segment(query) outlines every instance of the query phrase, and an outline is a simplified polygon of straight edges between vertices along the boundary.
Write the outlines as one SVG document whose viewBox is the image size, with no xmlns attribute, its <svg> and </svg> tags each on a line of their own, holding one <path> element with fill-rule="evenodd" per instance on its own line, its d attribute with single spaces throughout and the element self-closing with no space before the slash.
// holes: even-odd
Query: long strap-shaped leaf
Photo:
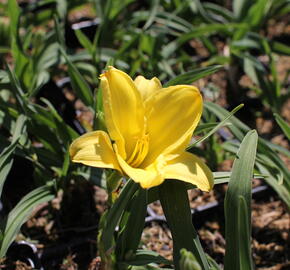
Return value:
<svg viewBox="0 0 290 270">
<path fill-rule="evenodd" d="M 245 270 L 243 269 L 251 270 L 253 267 L 251 256 L 250 240 L 251 224 L 251 182 L 253 175 L 253 170 L 255 161 L 258 137 L 257 132 L 254 130 L 248 132 L 241 144 L 234 163 L 225 200 L 225 224 L 226 246 L 225 264 L 224 267 L 225 270 Z"/>
<path fill-rule="evenodd" d="M 70 60 L 64 49 L 60 46 L 60 50 L 66 61 L 68 67 L 68 71 L 71 81 L 72 86 L 74 90 L 77 94 L 80 99 L 89 107 L 93 107 L 94 101 L 92 92 L 89 85 L 83 77 L 82 75 L 76 67 L 74 63 Z"/>
<path fill-rule="evenodd" d="M 101 218 L 99 225 L 100 226 L 99 231 L 98 242 L 99 246 L 98 247 L 99 251 L 102 261 L 101 269 L 109 270 L 110 269 L 115 269 L 115 255 L 114 251 L 115 247 L 115 240 L 114 233 L 117 226 L 119 222 L 124 210 L 137 190 L 139 185 L 131 180 L 128 180 L 121 192 L 119 196 L 115 201 L 111 208 L 104 213 Z"/>
<path fill-rule="evenodd" d="M 1 258 L 5 255 L 8 248 L 16 236 L 20 229 L 22 225 L 27 219 L 31 213 L 34 208 L 41 203 L 49 201 L 53 199 L 55 195 L 54 194 L 54 189 L 53 185 L 45 185 L 34 190 L 27 194 L 13 209 L 9 214 L 6 222 L 5 226 L 4 234 L 1 242 L 0 257 Z"/>
<path fill-rule="evenodd" d="M 12 166 L 13 162 L 13 158 L 12 154 L 16 148 L 19 139 L 24 132 L 25 126 L 26 128 L 25 122 L 26 124 L 26 118 L 24 115 L 20 115 L 17 120 L 11 144 L 2 151 L 0 155 L 0 196 L 1 198 L 2 189 L 8 174 Z"/>
<path fill-rule="evenodd" d="M 258 142 L 258 155 L 260 160 L 259 163 L 263 163 L 263 165 L 270 173 L 272 168 L 276 168 L 275 173 L 271 173 L 271 178 L 276 179 L 276 182 L 271 180 L 269 183 L 267 176 L 265 179 L 275 190 L 287 205 L 290 209 L 289 199 L 284 199 L 290 196 L 290 175 L 289 170 L 279 156 L 275 151 L 281 151 L 274 144 L 259 137 Z M 229 122 L 233 124 L 229 126 L 229 128 L 236 138 L 241 142 L 246 132 L 250 131 L 250 128 L 233 115 L 229 121 Z M 218 105 L 213 103 L 205 102 L 204 105 L 205 108 L 216 115 L 220 119 L 222 119 L 230 114 L 230 113 Z M 281 191 L 281 184 L 279 183 L 279 179 L 281 174 L 283 174 L 283 179 L 284 181 L 282 185 L 284 191 Z M 287 151 L 285 148 L 284 152 L 287 156 Z M 289 194 L 287 195 L 283 192 L 285 191 Z M 260 173 L 265 174 L 262 170 Z M 279 173 L 277 173 L 277 168 L 278 170 Z"/>
<path fill-rule="evenodd" d="M 279 114 L 274 114 L 275 118 L 276 121 L 282 130 L 286 137 L 290 140 L 290 125 L 284 120 L 283 119 Z"/>
<path fill-rule="evenodd" d="M 180 269 L 179 263 L 180 259 L 180 251 L 183 247 L 187 250 L 192 252 L 201 266 L 203 270 L 210 270 L 209 265 L 207 261 L 206 256 L 201 246 L 198 236 L 192 223 L 192 219 L 191 212 L 189 204 L 187 191 L 186 184 L 180 181 L 169 179 L 171 180 L 166 180 L 163 184 L 159 186 L 159 195 L 162 207 L 172 234 L 173 242 L 173 253 L 175 269 L 178 270 Z"/>
<path fill-rule="evenodd" d="M 220 65 L 215 65 L 211 66 L 205 67 L 195 69 L 180 75 L 169 81 L 164 85 L 164 87 L 168 87 L 174 85 L 182 83 L 185 84 L 189 84 L 201 78 L 212 74 L 216 72 L 222 68 L 222 66 Z"/>
<path fill-rule="evenodd" d="M 103 220 L 103 229 L 101 239 L 104 250 L 106 252 L 111 248 L 112 248 L 113 239 L 113 235 L 117 225 L 124 210 L 127 205 L 134 194 L 138 188 L 138 184 L 134 183 L 131 179 L 125 185 L 121 192 L 119 196 L 113 205 L 108 211 L 105 217 L 105 220 Z"/>
<path fill-rule="evenodd" d="M 118 258 L 118 261 L 126 260 L 130 260 L 134 256 L 139 244 L 142 233 L 144 227 L 147 210 L 147 190 L 140 187 L 131 199 L 128 205 L 125 209 L 120 223 L 120 232 L 117 241 L 116 254 Z"/>
</svg>

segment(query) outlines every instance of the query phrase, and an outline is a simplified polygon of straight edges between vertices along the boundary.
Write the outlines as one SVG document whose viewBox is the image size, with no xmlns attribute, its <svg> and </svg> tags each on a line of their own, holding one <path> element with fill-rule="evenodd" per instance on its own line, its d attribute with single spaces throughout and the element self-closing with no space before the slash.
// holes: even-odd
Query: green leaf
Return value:
<svg viewBox="0 0 290 270">
<path fill-rule="evenodd" d="M 163 268 L 157 267 L 153 264 L 149 265 L 151 264 L 149 264 L 145 266 L 133 266 L 129 269 L 132 270 L 174 270 L 171 268 Z"/>
<path fill-rule="evenodd" d="M 233 0 L 233 11 L 236 18 L 239 21 L 247 14 L 248 10 L 248 9 L 252 3 L 252 1 L 250 0 Z"/>
<path fill-rule="evenodd" d="M 274 41 L 269 41 L 271 48 L 272 51 L 279 54 L 286 55 L 290 56 L 290 46 L 288 46 L 285 44 L 280 42 Z"/>
<path fill-rule="evenodd" d="M 202 25 L 198 27 L 194 28 L 195 29 L 191 31 L 181 35 L 179 38 L 174 40 L 165 46 L 164 47 L 161 52 L 164 59 L 168 59 L 174 52 L 178 50 L 178 48 L 190 40 L 194 38 L 202 36 L 216 33 L 223 34 L 223 33 L 230 36 L 238 29 L 247 29 L 247 25 L 246 24 L 238 23 L 230 23 L 226 24 L 212 24 Z"/>
<path fill-rule="evenodd" d="M 235 270 L 253 269 L 250 244 L 251 218 L 251 183 L 253 175 L 253 170 L 255 161 L 258 137 L 256 131 L 254 130 L 248 132 L 241 144 L 235 160 L 233 166 L 232 172 L 225 199 L 225 231 L 226 241 L 225 270 L 237 269 Z M 243 268 L 244 264 L 248 267 Z"/>
<path fill-rule="evenodd" d="M 64 0 L 57 0 L 56 3 L 57 6 L 56 7 L 58 16 L 63 20 L 65 20 L 67 12 L 67 9 L 68 1 Z"/>
<path fill-rule="evenodd" d="M 199 17 L 202 17 L 203 21 L 205 21 L 207 23 L 214 23 L 215 21 L 213 17 L 212 19 L 211 13 L 206 11 L 204 8 L 204 5 L 201 4 L 200 0 L 194 0 L 192 4 L 191 5 L 193 11 L 197 10 L 199 14 L 197 14 L 201 16 Z"/>
<path fill-rule="evenodd" d="M 281 198 L 287 205 L 290 208 L 289 200 L 285 194 L 288 193 L 288 198 L 290 198 L 290 174 L 289 170 L 276 152 L 277 151 L 281 151 L 272 143 L 262 138 L 258 138 L 258 151 L 257 157 L 259 157 L 259 163 L 263 162 L 262 163 L 269 173 L 264 173 L 264 171 L 260 171 L 260 174 L 265 175 L 270 175 L 264 179 L 275 189 L 278 194 L 282 194 L 281 189 L 281 184 L 279 184 L 281 173 L 283 176 L 283 194 L 284 194 Z M 229 121 L 231 123 L 228 127 L 234 135 L 239 141 L 243 141 L 244 134 L 248 132 L 250 128 L 234 116 L 232 116 Z M 229 115 L 229 112 L 218 105 L 213 103 L 205 102 L 203 107 L 215 114 L 220 120 Z M 269 179 L 276 179 L 276 181 L 272 181 Z"/>
<path fill-rule="evenodd" d="M 75 92 L 78 96 L 84 103 L 86 105 L 89 107 L 93 108 L 94 102 L 93 95 L 89 85 L 88 84 L 75 66 L 70 60 L 65 52 L 61 47 L 61 51 L 66 60 L 68 67 L 68 71 L 71 81 L 72 86 Z"/>
<path fill-rule="evenodd" d="M 240 268 L 238 269 L 254 269 L 253 266 L 251 248 L 251 220 L 247 219 L 252 216 L 251 215 L 251 210 L 248 205 L 250 203 L 246 201 L 246 200 L 244 196 L 239 196 L 239 197 L 238 219 L 237 224 L 239 224 L 240 231 L 238 232 L 240 236 L 239 246 L 238 249 L 240 252 L 240 261 L 239 259 Z"/>
<path fill-rule="evenodd" d="M 93 45 L 91 41 L 89 39 L 80 29 L 76 29 L 75 32 L 76 35 L 79 41 L 84 48 L 91 54 L 92 54 L 94 50 Z"/>
<path fill-rule="evenodd" d="M 168 224 L 172 234 L 173 242 L 173 249 L 174 265 L 176 270 L 180 269 L 179 265 L 180 257 L 180 250 L 184 248 L 193 253 L 203 270 L 210 270 L 209 265 L 205 254 L 200 243 L 198 236 L 192 223 L 192 219 L 191 212 L 189 204 L 187 191 L 185 183 L 177 180 L 168 179 L 162 184 L 158 188 L 159 196 L 162 207 Z"/>
<path fill-rule="evenodd" d="M 70 147 L 67 147 L 67 151 L 66 151 L 63 164 L 60 177 L 64 179 L 66 179 L 68 174 L 70 163 L 70 157 L 69 150 L 68 148 Z"/>
<path fill-rule="evenodd" d="M 42 101 L 47 105 L 50 110 L 48 113 L 52 115 L 55 123 L 55 129 L 58 135 L 62 140 L 62 143 L 69 143 L 71 142 L 78 137 L 79 137 L 79 134 L 68 125 L 66 124 L 62 118 L 58 113 L 49 100 L 45 99 L 46 98 L 41 98 L 41 102 Z"/>
<path fill-rule="evenodd" d="M 206 132 L 207 132 L 207 131 L 212 129 L 218 125 L 220 123 L 218 122 L 213 122 L 211 123 L 203 123 L 198 125 L 194 131 L 194 133 L 192 134 L 197 135 L 201 133 Z M 227 125 L 226 122 L 225 125 Z"/>
<path fill-rule="evenodd" d="M 264 141 L 272 150 L 280 153 L 288 157 L 290 157 L 290 151 L 282 146 L 275 144 L 269 141 L 265 140 L 261 138 L 260 139 L 259 141 Z"/>
<path fill-rule="evenodd" d="M 109 17 L 109 19 L 113 21 L 116 20 L 117 16 L 120 15 L 123 10 L 126 9 L 127 6 L 135 0 L 131 0 L 115 1 L 110 0 L 106 2 L 105 14 Z M 110 2 L 110 4 L 108 4 L 107 3 L 109 3 Z"/>
<path fill-rule="evenodd" d="M 150 10 L 148 19 L 145 24 L 143 28 L 143 30 L 145 30 L 149 28 L 154 21 L 159 7 L 159 4 L 160 0 L 153 0 L 151 1 L 152 5 L 151 3 L 151 8 Z"/>
<path fill-rule="evenodd" d="M 164 85 L 164 87 L 168 87 L 174 85 L 181 84 L 190 84 L 195 81 L 199 79 L 214 73 L 221 69 L 223 67 L 220 65 L 213 65 L 215 66 L 204 67 L 193 70 L 180 75 L 171 80 Z"/>
<path fill-rule="evenodd" d="M 27 118 L 23 115 L 20 115 L 17 120 L 16 123 L 15 129 L 13 135 L 11 144 L 2 151 L 0 155 L 0 197 L 1 197 L 3 186 L 7 177 L 8 174 L 11 168 L 13 163 L 13 159 L 12 155 L 15 150 L 19 140 L 21 136 L 25 133 L 26 123 Z"/>
<path fill-rule="evenodd" d="M 256 58 L 252 56 L 247 53 L 244 54 L 240 53 L 240 57 L 242 57 L 243 61 L 243 68 L 245 72 L 256 85 L 261 89 L 262 89 L 263 93 L 262 93 L 266 100 L 270 101 L 275 100 L 275 96 L 274 98 L 272 89 L 269 90 L 270 86 L 268 80 L 264 77 L 268 75 L 264 67 Z"/>
<path fill-rule="evenodd" d="M 126 263 L 121 262 L 120 264 L 130 265 L 139 266 L 143 265 L 147 265 L 151 263 L 162 264 L 169 264 L 173 263 L 163 257 L 157 253 L 153 251 L 145 250 L 137 250 L 136 254 L 135 255 L 132 259 L 126 261 Z"/>
<path fill-rule="evenodd" d="M 10 20 L 10 28 L 11 34 L 15 40 L 20 51 L 22 48 L 21 42 L 20 40 L 20 36 L 18 32 L 19 26 L 20 13 L 20 9 L 18 5 L 16 0 L 9 0 L 8 3 L 8 12 Z"/>
<path fill-rule="evenodd" d="M 262 163 L 258 163 L 257 166 L 258 170 L 265 175 L 267 175 L 265 178 L 265 179 L 270 186 L 276 191 L 279 196 L 284 202 L 288 208 L 289 211 L 290 209 L 290 190 L 284 185 L 279 184 L 279 183 L 276 178 L 277 177 L 273 177 L 273 171 Z"/>
<path fill-rule="evenodd" d="M 287 138 L 290 140 L 290 125 L 285 121 L 283 119 L 280 115 L 276 114 L 274 114 L 275 119 L 278 124 Z"/>
<path fill-rule="evenodd" d="M 139 188 L 130 201 L 124 212 L 119 226 L 121 230 L 117 239 L 116 255 L 119 261 L 125 261 L 127 262 L 131 259 L 135 260 L 135 253 L 138 247 L 144 227 L 146 214 L 147 214 L 147 190 L 140 187 Z"/>
<path fill-rule="evenodd" d="M 243 104 L 241 104 L 235 108 L 229 113 L 227 117 L 226 117 L 217 125 L 209 132 L 206 135 L 195 142 L 187 147 L 187 150 L 191 148 L 199 143 L 203 142 L 205 140 L 212 135 L 220 128 L 225 125 L 228 120 L 239 110 L 245 105 Z"/>
<path fill-rule="evenodd" d="M 22 88 L 21 89 L 20 83 L 15 74 L 6 63 L 6 68 L 9 78 L 12 87 L 12 91 L 15 97 L 22 112 L 25 114 L 27 105 L 27 99 Z"/>
<path fill-rule="evenodd" d="M 63 155 L 67 150 L 67 144 L 71 143 L 71 142 L 80 135 L 75 131 L 68 125 L 63 120 L 49 101 L 43 98 L 42 97 L 42 101 L 49 107 L 45 108 L 39 105 L 31 103 L 27 106 L 27 114 L 31 120 L 29 123 L 29 132 L 33 134 L 44 146 L 45 149 L 36 148 L 35 151 L 39 153 L 41 150 L 44 155 L 41 154 L 44 159 L 49 158 L 46 161 L 42 160 L 46 166 L 48 164 L 52 165 L 50 161 L 54 161 L 54 167 L 58 164 L 62 166 L 63 159 Z M 43 153 L 45 150 L 46 154 Z"/>
<path fill-rule="evenodd" d="M 39 70 L 45 70 L 49 68 L 55 64 L 59 61 L 59 44 L 55 42 L 53 42 L 49 44 L 49 40 L 45 39 L 46 45 L 37 56 L 36 63 L 36 69 Z"/>
<path fill-rule="evenodd" d="M 217 262 L 212 258 L 208 255 L 207 254 L 207 258 L 210 265 L 210 270 L 222 270 Z"/>
<path fill-rule="evenodd" d="M 234 41 L 230 44 L 231 50 L 236 50 L 234 49 L 241 50 L 245 50 L 256 49 L 261 50 L 261 44 L 257 40 L 247 37 L 244 38 L 239 40 Z"/>
<path fill-rule="evenodd" d="M 290 210 L 290 194 L 289 181 L 289 177 L 286 172 L 282 171 L 288 168 L 284 168 L 285 165 L 277 160 L 277 155 L 272 152 L 270 148 L 264 149 L 261 150 L 261 141 L 264 142 L 260 137 L 258 143 L 258 151 L 256 159 L 256 166 L 260 174 L 255 176 L 256 179 L 258 175 L 259 176 L 263 176 L 264 180 L 274 189 Z M 236 153 L 238 148 L 238 142 L 227 142 L 223 144 L 223 148 L 233 153 Z M 224 180 L 221 178 L 217 180 L 221 182 Z M 268 145 L 266 141 L 264 143 Z"/>
<path fill-rule="evenodd" d="M 208 2 L 204 2 L 203 5 L 205 9 L 209 14 L 209 12 L 212 14 L 211 17 L 216 20 L 214 21 L 225 23 L 230 22 L 234 20 L 234 14 L 229 10 L 221 5 Z"/>
<path fill-rule="evenodd" d="M 200 270 L 202 269 L 200 265 L 197 261 L 194 255 L 190 252 L 185 249 L 181 249 L 180 253 L 181 253 L 180 265 L 180 269 L 183 270 Z"/>
<path fill-rule="evenodd" d="M 13 132 L 12 143 L 16 142 L 26 131 L 26 125 L 27 117 L 24 115 L 19 115 L 16 122 L 15 128 Z"/>
<path fill-rule="evenodd" d="M 251 129 L 247 126 L 237 118 L 235 116 L 231 116 L 233 117 L 229 118 L 229 122 L 232 124 L 228 127 L 232 132 L 241 142 L 244 137 L 244 134 L 250 130 Z M 226 117 L 227 117 L 231 114 L 227 110 L 216 104 L 211 102 L 205 102 L 204 104 L 204 108 L 208 110 L 219 118 L 220 120 L 225 118 Z"/>
<path fill-rule="evenodd" d="M 230 179 L 231 175 L 231 172 L 213 172 L 214 178 L 214 183 L 215 185 L 218 184 L 228 183 Z M 255 173 L 253 177 L 257 179 L 263 179 L 267 177 L 269 175 L 256 174 Z"/>
<path fill-rule="evenodd" d="M 261 24 L 267 17 L 267 13 L 269 10 L 271 6 L 273 1 L 265 0 L 258 0 L 253 4 L 252 4 L 247 13 L 247 15 L 248 16 L 244 17 L 244 21 L 251 25 L 251 27 L 255 27 L 261 25 Z"/>
<path fill-rule="evenodd" d="M 54 20 L 56 36 L 57 43 L 59 44 L 60 48 L 61 49 L 65 47 L 65 36 L 64 31 L 65 33 L 64 24 L 59 21 L 59 19 L 56 14 L 55 14 L 53 18 Z"/>
<path fill-rule="evenodd" d="M 117 225 L 124 210 L 127 205 L 138 188 L 140 186 L 131 180 L 129 180 L 125 185 L 120 194 L 113 205 L 108 211 L 105 217 L 101 237 L 101 242 L 103 246 L 105 252 L 107 252 L 111 247 L 113 239 L 113 235 Z"/>
<path fill-rule="evenodd" d="M 2 231 L 4 231 L 3 240 L 2 238 L 0 253 L 0 258 L 4 257 L 8 248 L 12 242 L 15 238 L 21 227 L 23 223 L 27 220 L 34 208 L 40 204 L 51 200 L 55 197 L 55 193 L 54 189 L 53 184 L 40 187 L 32 191 L 25 196 L 21 200 L 13 209 L 9 214 L 7 220 L 5 224 L 1 224 L 2 226 Z"/>
</svg>

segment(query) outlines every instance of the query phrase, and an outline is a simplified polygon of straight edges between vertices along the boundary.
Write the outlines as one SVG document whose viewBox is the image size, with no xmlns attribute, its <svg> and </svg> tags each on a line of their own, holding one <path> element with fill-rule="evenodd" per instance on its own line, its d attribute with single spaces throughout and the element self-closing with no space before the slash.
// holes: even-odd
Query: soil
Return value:
<svg viewBox="0 0 290 270">
<path fill-rule="evenodd" d="M 253 259 L 257 269 L 270 270 L 290 269 L 290 217 L 289 213 L 281 200 L 267 187 L 266 191 L 258 193 L 253 195 L 252 208 L 252 243 Z M 223 201 L 217 198 L 221 197 L 220 191 L 226 187 L 221 185 L 217 190 L 210 193 L 205 193 L 198 190 L 189 190 L 190 205 L 194 209 L 219 201 L 219 205 L 213 208 L 215 209 L 204 216 L 201 223 L 198 216 L 193 216 L 193 223 L 198 230 L 198 233 L 205 251 L 211 256 L 222 266 L 223 260 L 225 253 L 224 223 L 223 206 Z M 142 241 L 143 247 L 154 250 L 158 252 L 168 259 L 172 259 L 172 241 L 170 231 L 165 222 L 161 224 L 153 221 L 150 226 L 146 227 L 143 234 Z M 156 214 L 163 215 L 161 206 L 157 202 L 151 205 Z M 260 180 L 252 185 L 255 186 L 260 186 Z"/>
</svg>

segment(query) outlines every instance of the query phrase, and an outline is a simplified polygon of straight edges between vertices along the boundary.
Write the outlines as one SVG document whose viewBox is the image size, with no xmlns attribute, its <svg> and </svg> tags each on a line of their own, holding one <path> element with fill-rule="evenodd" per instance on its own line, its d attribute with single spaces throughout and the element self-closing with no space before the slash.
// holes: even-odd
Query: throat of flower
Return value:
<svg viewBox="0 0 290 270">
<path fill-rule="evenodd" d="M 129 165 L 133 167 L 137 167 L 142 163 L 146 156 L 148 152 L 149 146 L 149 139 L 148 135 L 144 135 L 142 138 L 137 140 L 134 150 L 131 155 L 126 161 Z"/>
</svg>

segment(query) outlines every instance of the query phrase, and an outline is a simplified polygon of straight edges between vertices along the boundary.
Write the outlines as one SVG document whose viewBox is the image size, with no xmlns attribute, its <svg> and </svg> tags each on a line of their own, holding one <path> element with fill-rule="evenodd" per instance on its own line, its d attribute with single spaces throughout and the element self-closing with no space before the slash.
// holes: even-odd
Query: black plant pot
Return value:
<svg viewBox="0 0 290 270">
<path fill-rule="evenodd" d="M 68 22 L 66 22 L 65 27 L 65 42 L 67 47 L 73 49 L 81 48 L 83 47 L 80 43 L 75 33 L 75 30 L 79 30 L 82 31 L 85 36 L 91 41 L 93 41 L 98 26 L 100 22 L 101 21 L 97 18 L 94 20 L 86 20 L 83 17 L 82 21 L 75 23 L 71 24 Z"/>
</svg>

